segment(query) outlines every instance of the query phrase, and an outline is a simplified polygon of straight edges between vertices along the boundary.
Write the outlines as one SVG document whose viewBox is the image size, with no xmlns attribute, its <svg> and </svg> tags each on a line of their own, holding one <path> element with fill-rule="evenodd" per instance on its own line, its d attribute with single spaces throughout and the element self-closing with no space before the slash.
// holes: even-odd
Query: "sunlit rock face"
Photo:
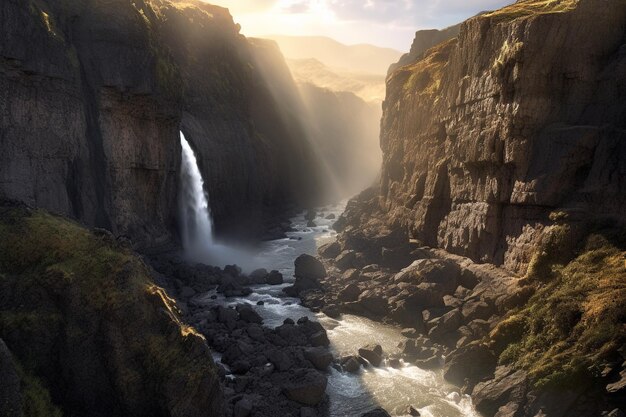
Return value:
<svg viewBox="0 0 626 417">
<path fill-rule="evenodd" d="M 0 5 L 0 139 L 0 197 L 22 201 L 80 219 L 87 224 L 108 228 L 118 235 L 127 235 L 141 248 L 169 242 L 176 230 L 176 201 L 180 155 L 179 132 L 182 128 L 199 156 L 199 164 L 211 195 L 217 231 L 238 231 L 249 236 L 261 232 L 251 226 L 260 224 L 290 203 L 299 203 L 299 191 L 305 189 L 309 197 L 317 194 L 316 174 L 312 158 L 288 115 L 284 117 L 270 94 L 268 85 L 251 58 L 253 46 L 242 36 L 227 10 L 201 2 L 137 1 L 126 0 L 69 2 L 46 1 L 28 2 L 9 0 Z"/>
<path fill-rule="evenodd" d="M 625 3 L 585 0 L 560 3 L 552 6 L 536 1 L 523 1 L 494 13 L 473 18 L 462 24 L 459 36 L 426 52 L 424 57 L 395 71 L 388 79 L 381 137 L 384 160 L 379 195 L 364 205 L 393 223 L 409 229 L 410 236 L 423 242 L 476 260 L 502 264 L 510 270 L 523 273 L 551 212 L 557 209 L 569 212 L 570 219 L 609 216 L 624 219 L 626 172 L 626 143 L 624 133 L 626 122 L 626 57 L 624 53 Z M 364 209 L 354 211 L 351 221 L 358 226 Z"/>
</svg>

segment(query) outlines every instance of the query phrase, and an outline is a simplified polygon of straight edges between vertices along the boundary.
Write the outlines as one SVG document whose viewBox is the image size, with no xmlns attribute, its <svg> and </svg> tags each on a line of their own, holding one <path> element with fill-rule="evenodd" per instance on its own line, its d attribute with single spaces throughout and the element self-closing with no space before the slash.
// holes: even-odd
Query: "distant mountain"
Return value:
<svg viewBox="0 0 626 417">
<path fill-rule="evenodd" d="M 384 75 L 359 73 L 332 69 L 316 59 L 311 58 L 309 59 L 292 59 L 287 61 L 295 80 L 300 83 L 306 83 L 315 85 L 322 88 L 337 92 L 343 91 L 350 92 L 367 102 L 383 102 L 385 95 L 385 79 Z"/>
<path fill-rule="evenodd" d="M 305 59 L 314 58 L 325 65 L 334 69 L 341 69 L 353 72 L 385 75 L 390 65 L 400 59 L 402 52 L 392 49 L 379 47 L 367 44 L 346 45 L 327 37 L 303 36 L 270 35 L 265 38 L 276 40 L 286 58 L 291 59 Z"/>
</svg>

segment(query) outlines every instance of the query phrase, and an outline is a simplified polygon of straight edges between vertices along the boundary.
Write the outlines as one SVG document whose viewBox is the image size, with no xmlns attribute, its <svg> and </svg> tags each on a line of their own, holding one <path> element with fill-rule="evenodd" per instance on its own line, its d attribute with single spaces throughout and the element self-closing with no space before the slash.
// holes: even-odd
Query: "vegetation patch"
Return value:
<svg viewBox="0 0 626 417">
<path fill-rule="evenodd" d="M 580 0 L 519 0 L 511 5 L 490 13 L 485 14 L 484 17 L 488 17 L 494 19 L 498 22 L 509 21 L 521 18 L 525 18 L 542 14 L 548 14 L 568 12 L 576 8 Z"/>
<path fill-rule="evenodd" d="M 217 377 L 208 351 L 200 335 L 180 322 L 174 301 L 160 288 L 153 283 L 145 264 L 130 250 L 118 245 L 113 236 L 104 231 L 92 232 L 74 222 L 37 210 L 0 206 L 0 336 L 22 365 L 24 374 L 38 379 L 27 379 L 26 394 L 32 396 L 33 415 L 57 416 L 53 412 L 41 414 L 47 401 L 37 380 L 50 387 L 53 400 L 64 406 L 64 392 L 71 389 L 74 376 L 80 381 L 95 381 L 92 389 L 103 389 L 108 397 L 118 398 L 131 411 L 146 408 L 155 415 L 161 415 L 175 403 L 185 404 L 211 400 L 190 398 L 218 383 Z M 161 403 L 146 402 L 149 398 L 159 398 Z M 101 369 L 101 373 L 91 374 L 89 369 Z M 82 361 L 73 360 L 77 354 Z"/>
<path fill-rule="evenodd" d="M 515 311 L 495 328 L 491 335 L 492 342 L 500 348 L 500 363 L 513 365 L 526 370 L 536 386 L 560 388 L 588 382 L 600 374 L 601 369 L 612 357 L 618 348 L 626 343 L 626 255 L 623 236 L 596 233 L 589 235 L 583 248 L 573 260 L 564 266 L 544 260 L 539 268 L 536 262 L 532 274 L 536 277 L 537 292 L 525 306 Z M 551 246 L 542 258 L 550 259 L 550 250 L 557 249 Z"/>
</svg>

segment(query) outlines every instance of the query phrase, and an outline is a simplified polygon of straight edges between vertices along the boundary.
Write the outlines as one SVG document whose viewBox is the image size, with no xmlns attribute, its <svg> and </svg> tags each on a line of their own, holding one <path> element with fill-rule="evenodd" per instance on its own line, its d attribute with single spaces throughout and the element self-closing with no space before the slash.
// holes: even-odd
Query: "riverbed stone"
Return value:
<svg viewBox="0 0 626 417">
<path fill-rule="evenodd" d="M 289 380 L 283 385 L 283 391 L 288 398 L 302 404 L 312 406 L 319 404 L 324 397 L 327 384 L 327 378 L 315 370 L 309 369 L 298 369 L 290 375 Z"/>
<path fill-rule="evenodd" d="M 358 354 L 363 358 L 367 359 L 367 361 L 376 367 L 380 366 L 383 358 L 382 356 L 383 352 L 381 345 L 368 344 L 358 350 Z"/>
</svg>

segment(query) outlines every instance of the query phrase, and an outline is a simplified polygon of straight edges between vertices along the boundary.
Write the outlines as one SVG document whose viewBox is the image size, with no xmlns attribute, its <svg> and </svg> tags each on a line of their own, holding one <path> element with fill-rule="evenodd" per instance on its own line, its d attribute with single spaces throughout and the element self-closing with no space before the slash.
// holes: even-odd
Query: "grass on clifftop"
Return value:
<svg viewBox="0 0 626 417">
<path fill-rule="evenodd" d="M 566 12 L 575 9 L 579 2 L 579 0 L 520 0 L 513 4 L 493 12 L 483 15 L 483 17 L 488 17 L 493 18 L 499 21 L 506 21 L 542 14 L 546 14 Z"/>
<path fill-rule="evenodd" d="M 591 376 L 598 376 L 607 361 L 611 361 L 617 349 L 626 342 L 626 251 L 621 250 L 624 236 L 618 237 L 617 241 L 600 234 L 592 234 L 587 239 L 583 249 L 576 258 L 564 266 L 552 265 L 550 275 L 527 304 L 498 325 L 490 336 L 504 348 L 499 362 L 527 370 L 536 386 L 557 388 L 579 385 Z"/>
<path fill-rule="evenodd" d="M 42 211 L 0 206 L 0 335 L 22 366 L 25 375 L 38 378 L 30 392 L 41 401 L 32 401 L 33 405 L 46 403 L 46 386 L 52 392 L 71 383 L 64 377 L 82 373 L 82 369 L 73 369 L 72 348 L 84 345 L 79 354 L 97 369 L 103 369 L 106 374 L 96 376 L 110 381 L 116 388 L 115 395 L 128 401 L 135 406 L 148 396 L 153 396 L 163 403 L 159 407 L 179 407 L 168 403 L 173 385 L 190 396 L 206 385 L 206 378 L 217 378 L 209 355 L 198 351 L 198 334 L 181 323 L 177 317 L 174 303 L 163 290 L 154 284 L 145 265 L 130 249 L 120 247 L 112 236 L 105 233 L 94 233 L 73 222 Z M 50 369 L 64 369 L 64 375 L 51 374 Z M 67 387 L 56 391 L 60 396 Z M 54 400 L 63 400 L 58 396 L 52 395 Z"/>
</svg>

